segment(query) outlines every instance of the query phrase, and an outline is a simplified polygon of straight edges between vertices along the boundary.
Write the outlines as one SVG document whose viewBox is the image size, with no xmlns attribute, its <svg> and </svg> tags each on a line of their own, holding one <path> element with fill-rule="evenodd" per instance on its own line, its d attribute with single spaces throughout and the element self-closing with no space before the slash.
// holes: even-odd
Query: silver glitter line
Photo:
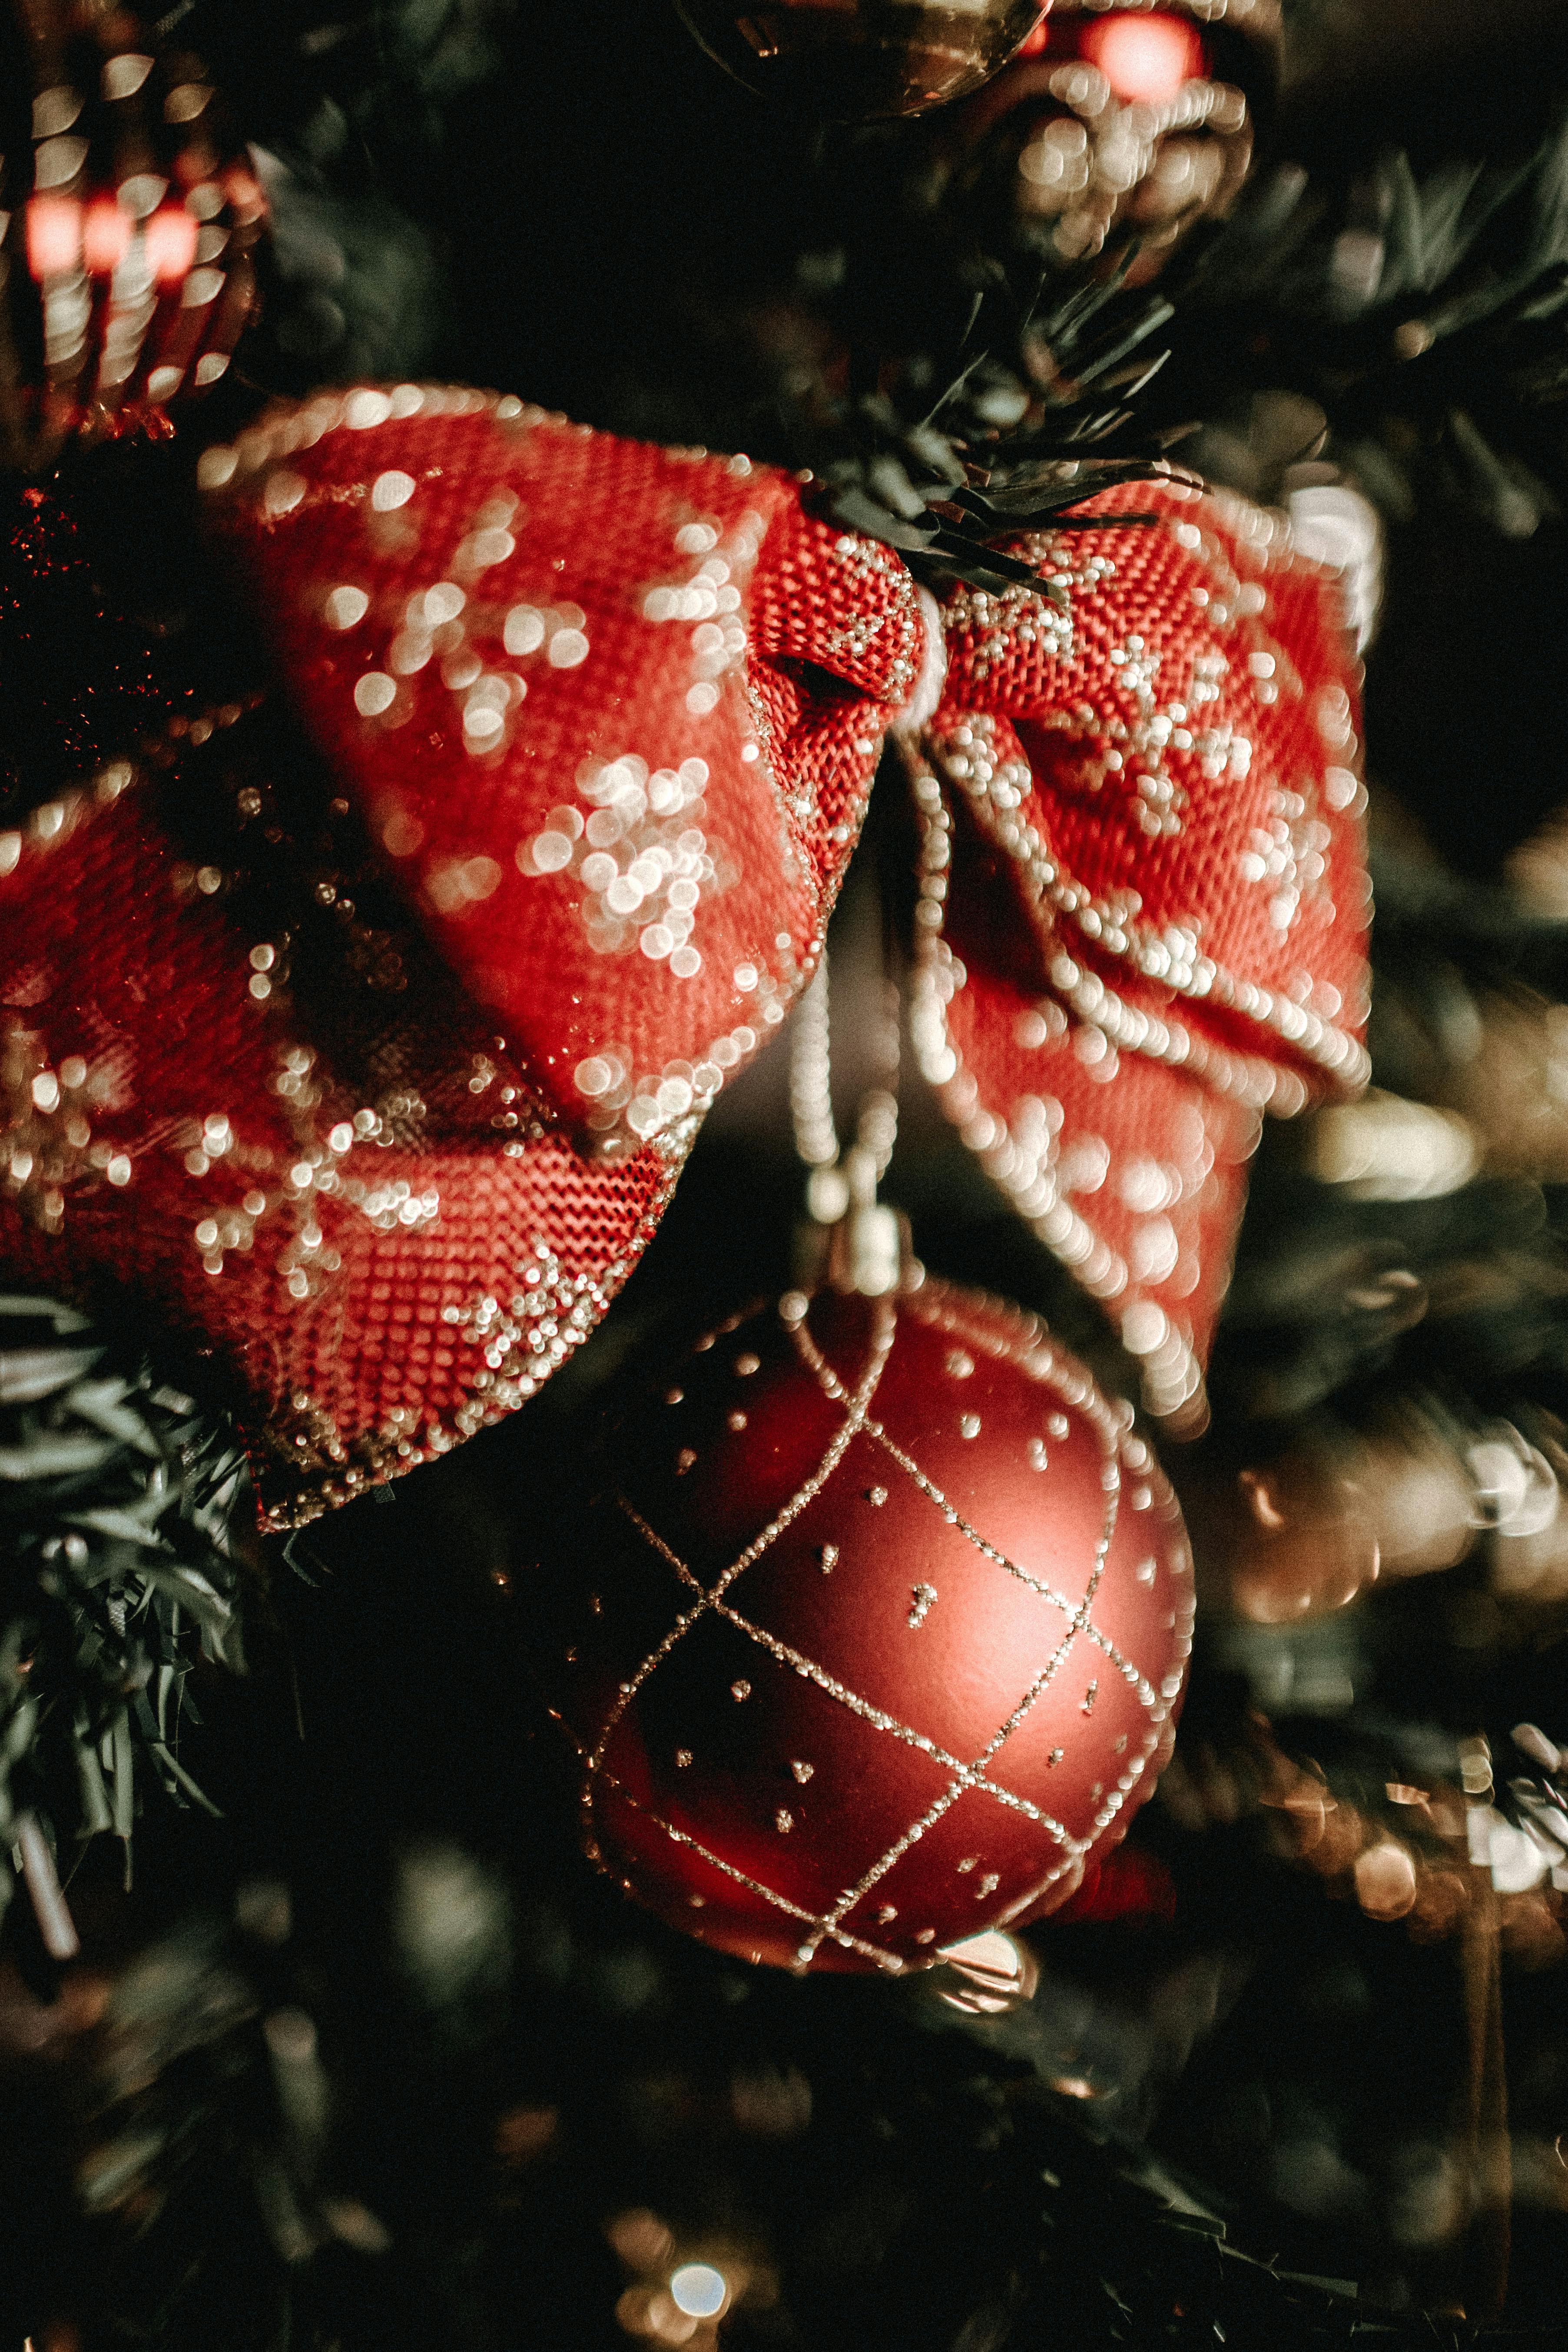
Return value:
<svg viewBox="0 0 1568 2352">
<path fill-rule="evenodd" d="M 973 1765 L 907 1726 L 842 1684 L 825 1668 L 773 1634 L 721 1602 L 716 1612 L 737 1630 L 873 1727 L 931 1758 L 932 1761 L 957 1776 L 962 1785 L 973 1787 L 1022 1811 L 1068 1845 L 1074 1843 L 1065 1825 L 1029 1801 L 984 1779 L 984 1759 L 994 1751 L 994 1742 Z M 1008 1722 L 1010 1729 L 1053 1671 L 1059 1651 Z"/>
<path fill-rule="evenodd" d="M 964 1790 L 965 1782 L 956 1780 L 879 1858 L 854 1886 L 844 1891 L 826 1918 L 826 1932 L 831 1933 L 842 1920 L 951 1807 Z"/>
<path fill-rule="evenodd" d="M 686 1846 L 723 1875 L 748 1889 L 787 1916 L 815 1928 L 814 1948 L 828 1936 L 845 1948 L 853 1949 L 889 1970 L 902 1972 L 909 1965 L 897 1955 L 839 1928 L 824 1915 L 813 1913 L 712 1853 L 701 1841 L 671 1824 L 666 1818 L 631 1794 L 616 1775 L 601 1769 L 596 1776 L 631 1809 L 666 1832 L 673 1843 Z"/>
<path fill-rule="evenodd" d="M 1101 1573 L 1114 1523 L 1097 1542 L 1095 1563 L 1083 1601 L 1075 1605 L 1043 1580 L 1020 1567 L 972 1527 L 941 1490 L 889 1437 L 880 1424 L 868 1420 L 864 1425 L 866 1433 L 879 1444 L 942 1512 L 945 1521 L 958 1529 L 982 1554 L 1061 1611 L 1070 1620 L 1076 1619 L 1091 1600 Z"/>
<path fill-rule="evenodd" d="M 593 1778 L 602 1767 L 605 1752 L 630 1702 L 692 1625 L 711 1607 L 737 1576 L 756 1559 L 822 1488 L 837 1466 L 859 1423 L 855 1412 L 836 1433 L 817 1468 L 770 1524 L 721 1575 L 710 1593 L 689 1568 L 625 1497 L 617 1496 L 616 1502 L 649 1544 L 700 1597 L 698 1606 L 677 1620 L 658 1645 L 639 1664 L 629 1681 L 621 1685 L 587 1763 L 584 1796 L 591 1817 Z M 853 1403 L 860 1414 L 872 1397 L 892 1345 L 897 1318 L 884 1304 Z"/>
<path fill-rule="evenodd" d="M 998 1728 L 988 1744 L 971 1768 L 977 1775 L 982 1774 L 990 1759 L 995 1755 L 1022 1721 L 1041 1693 L 1048 1685 L 1069 1651 L 1079 1629 L 1075 1623 L 1068 1632 L 1012 1713 Z"/>
<path fill-rule="evenodd" d="M 818 1468 L 770 1523 L 709 1590 L 625 1496 L 616 1496 L 619 1507 L 649 1543 L 691 1589 L 702 1596 L 698 1607 L 681 1618 L 639 1664 L 629 1682 L 622 1685 L 602 1729 L 588 1769 L 596 1769 L 630 1700 L 694 1622 L 712 1606 L 732 1580 L 759 1557 L 827 1482 L 854 1433 L 854 1424 L 847 1423 L 836 1433 Z M 894 1324 L 891 1315 L 876 1335 L 868 1365 L 859 1384 L 859 1396 L 868 1403 L 890 1350 Z"/>
<path fill-rule="evenodd" d="M 977 1793 L 989 1795 L 1006 1807 L 1023 1813 L 1037 1825 L 1047 1829 L 1068 1852 L 1086 1851 L 1089 1841 L 1074 1838 L 1062 1822 L 1005 1785 L 990 1780 L 983 1769 L 974 1769 L 972 1773 L 972 1785 Z"/>
<path fill-rule="evenodd" d="M 1082 1629 L 1118 1669 L 1146 1707 L 1153 1710 L 1160 1703 L 1152 1685 L 1139 1669 L 1122 1655 L 1112 1641 L 1099 1628 L 1087 1620 Z"/>
<path fill-rule="evenodd" d="M 731 1566 L 725 1570 L 712 1589 L 711 1597 L 716 1599 L 775 1541 L 822 1490 L 839 1464 L 856 1431 L 854 1425 L 847 1423 L 835 1435 L 817 1469 Z"/>
<path fill-rule="evenodd" d="M 1013 1921 L 1032 1909 L 1047 1889 L 1071 1872 L 1076 1862 L 1080 1864 L 1089 1848 L 1089 1843 L 1085 1842 L 1053 1866 L 1042 1878 L 1035 1882 L 1021 1895 L 1014 1899 L 992 1924 L 995 1928 L 1004 1929 Z"/>
<path fill-rule="evenodd" d="M 861 1426 L 897 1335 L 897 1309 L 888 1297 L 875 1300 L 876 1321 L 868 1364 L 852 1393 L 813 1340 L 805 1316 L 791 1327 L 791 1336 L 800 1356 L 825 1391 L 835 1402 L 845 1405 L 854 1428 Z"/>
<path fill-rule="evenodd" d="M 623 1514 L 689 1588 L 707 1600 L 711 1598 L 696 1575 L 624 1495 L 616 1494 L 614 1499 Z"/>
<path fill-rule="evenodd" d="M 1073 1605 L 1043 1580 L 1029 1574 L 977 1532 L 912 1459 L 891 1440 L 880 1423 L 867 1417 L 870 1396 L 851 1398 L 806 1331 L 803 1323 L 796 1329 L 796 1346 L 826 1391 L 835 1401 L 844 1402 L 865 1434 L 879 1444 L 953 1526 L 987 1558 L 1058 1607 L 1076 1624 L 1084 1624 L 1101 1577 L 1117 1521 L 1120 1496 L 1120 1471 L 1114 1438 L 1106 1428 L 1099 1430 L 1104 1451 L 1106 1517 L 1083 1601 Z M 1065 1389 L 1051 1384 L 1064 1402 L 1073 1402 Z"/>
<path fill-rule="evenodd" d="M 677 1620 L 655 1649 L 642 1660 L 629 1681 L 623 1684 L 601 1729 L 599 1739 L 588 1759 L 589 1771 L 599 1769 L 605 1748 L 626 1708 L 640 1687 L 710 1605 L 704 1598 L 698 1607 Z"/>
</svg>

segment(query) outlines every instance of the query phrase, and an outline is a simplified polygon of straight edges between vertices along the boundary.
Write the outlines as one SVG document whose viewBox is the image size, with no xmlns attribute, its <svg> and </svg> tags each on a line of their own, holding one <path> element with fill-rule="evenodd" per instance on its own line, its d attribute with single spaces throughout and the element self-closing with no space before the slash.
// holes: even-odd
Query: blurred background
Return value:
<svg viewBox="0 0 1568 2352">
<path fill-rule="evenodd" d="M 1136 408 L 1205 474 L 1289 512 L 1343 571 L 1365 636 L 1365 747 L 1376 902 L 1372 1094 L 1265 1136 L 1212 1376 L 1207 1433 L 1163 1453 L 1194 1531 L 1200 1628 L 1176 1756 L 1095 1902 L 1023 1938 L 989 2010 L 941 1974 L 909 1985 L 782 1979 L 686 1945 L 621 1901 L 576 1851 L 569 1777 L 528 1681 L 526 1595 L 541 1502 L 636 1349 L 790 1281 L 801 1197 L 782 1036 L 711 1114 L 656 1241 L 597 1335 L 520 1417 L 259 1557 L 244 1678 L 203 1670 L 186 1755 L 224 1815 L 148 1807 L 128 1894 L 117 1840 L 90 1848 L 69 1890 L 88 1956 L 61 1975 L 15 1905 L 0 1948 L 0 2331 L 17 2346 L 606 2347 L 629 2342 L 968 2352 L 1026 2345 L 1568 2342 L 1568 799 L 1562 646 L 1568 450 L 1568 19 L 1545 0 L 1301 0 L 1286 7 L 1277 86 L 1256 96 L 1251 173 L 1226 218 L 1200 221 L 1129 319 L 1170 358 Z M 1035 384 L 1009 289 L 1044 250 L 1026 194 L 1037 125 L 965 112 L 829 131 L 769 111 L 720 72 L 654 0 L 196 0 L 178 16 L 225 90 L 272 208 L 263 314 L 203 430 L 224 431 L 263 393 L 373 373 L 490 383 L 614 431 L 819 463 L 867 345 L 892 397 L 971 359 L 977 297 L 1003 317 L 974 382 L 1000 420 Z M 906 1055 L 899 1145 L 886 1184 L 931 1270 L 1039 1308 L 1110 1388 L 1136 1391 L 1115 1339 L 942 1120 Z M 840 1124 L 875 1068 L 880 992 L 911 896 L 912 836 L 896 778 L 884 776 L 833 934 Z M 131 530 L 117 479 L 82 493 L 100 569 L 172 639 L 203 627 L 200 572 L 155 473 Z"/>
</svg>

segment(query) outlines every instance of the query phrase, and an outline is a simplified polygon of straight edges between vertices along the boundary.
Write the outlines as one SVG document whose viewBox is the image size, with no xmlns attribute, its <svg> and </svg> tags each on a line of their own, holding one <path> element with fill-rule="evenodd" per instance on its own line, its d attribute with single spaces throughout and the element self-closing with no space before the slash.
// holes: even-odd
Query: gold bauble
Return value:
<svg viewBox="0 0 1568 2352">
<path fill-rule="evenodd" d="M 828 120 L 853 121 L 915 114 L 976 90 L 1000 69 L 1045 14 L 1043 0 L 764 0 L 740 11 L 720 0 L 676 0 L 680 14 L 702 47 L 749 89 Z"/>
</svg>

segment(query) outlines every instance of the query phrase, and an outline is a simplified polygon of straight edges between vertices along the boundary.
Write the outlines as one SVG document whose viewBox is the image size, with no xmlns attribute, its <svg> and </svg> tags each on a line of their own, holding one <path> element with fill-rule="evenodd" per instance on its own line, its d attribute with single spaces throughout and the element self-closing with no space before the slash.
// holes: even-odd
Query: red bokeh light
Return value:
<svg viewBox="0 0 1568 2352">
<path fill-rule="evenodd" d="M 149 261 L 158 280 L 167 283 L 181 279 L 187 274 L 195 261 L 199 226 L 190 214 L 182 209 L 163 206 L 146 222 L 144 233 Z"/>
<path fill-rule="evenodd" d="M 236 221 L 238 225 L 247 225 L 262 218 L 266 212 L 266 199 L 260 185 L 249 173 L 237 168 L 229 170 L 224 176 L 223 186 Z"/>
<path fill-rule="evenodd" d="M 28 268 L 35 280 L 41 281 L 74 269 L 79 263 L 82 242 L 83 208 L 76 198 L 42 194 L 29 199 L 26 213 L 26 236 Z"/>
<path fill-rule="evenodd" d="M 1080 37 L 1080 53 L 1104 73 L 1116 97 L 1123 101 L 1161 104 L 1173 98 L 1185 81 L 1202 76 L 1205 62 L 1203 40 L 1196 27 L 1169 15 L 1114 15 L 1084 28 Z"/>
<path fill-rule="evenodd" d="M 128 252 L 133 227 L 130 215 L 110 197 L 94 201 L 87 210 L 82 240 L 83 257 L 87 268 L 98 276 L 110 276 Z"/>
</svg>

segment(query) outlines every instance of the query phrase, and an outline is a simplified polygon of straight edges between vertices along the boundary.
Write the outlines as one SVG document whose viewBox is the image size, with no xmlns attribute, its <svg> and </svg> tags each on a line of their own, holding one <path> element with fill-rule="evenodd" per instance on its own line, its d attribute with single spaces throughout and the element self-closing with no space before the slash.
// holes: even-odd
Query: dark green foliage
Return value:
<svg viewBox="0 0 1568 2352">
<path fill-rule="evenodd" d="M 47 1298 L 0 1296 L 0 1843 L 11 1846 L 24 1815 L 47 1823 L 64 1867 L 78 1841 L 110 1831 L 129 1845 L 147 1777 L 177 1802 L 208 1802 L 179 1757 L 181 1718 L 195 1717 L 185 1685 L 197 1660 L 238 1665 L 238 1565 L 228 1546 L 229 1520 L 247 1482 L 238 1453 L 218 1425 L 145 1368 L 121 1369 L 88 1318 Z M 0 1901 L 11 1898 L 12 1874 L 0 1864 Z"/>
</svg>

